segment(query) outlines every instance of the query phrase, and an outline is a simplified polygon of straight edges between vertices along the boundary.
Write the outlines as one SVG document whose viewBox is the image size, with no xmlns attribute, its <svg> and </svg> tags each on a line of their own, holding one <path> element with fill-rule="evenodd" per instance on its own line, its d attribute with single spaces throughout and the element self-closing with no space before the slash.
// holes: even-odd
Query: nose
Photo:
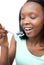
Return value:
<svg viewBox="0 0 44 65">
<path fill-rule="evenodd" d="M 27 16 L 24 21 L 24 24 L 28 25 L 29 23 L 30 25 L 30 20 Z"/>
</svg>

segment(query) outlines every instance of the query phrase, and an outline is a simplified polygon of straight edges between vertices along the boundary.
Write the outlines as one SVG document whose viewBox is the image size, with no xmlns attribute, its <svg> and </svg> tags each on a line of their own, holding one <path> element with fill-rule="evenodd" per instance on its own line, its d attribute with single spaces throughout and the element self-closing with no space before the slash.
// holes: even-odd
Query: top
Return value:
<svg viewBox="0 0 44 65">
<path fill-rule="evenodd" d="M 31 54 L 31 52 L 29 52 L 26 46 L 26 40 L 20 39 L 20 37 L 16 35 L 15 34 L 15 39 L 17 43 L 16 44 L 16 54 L 15 59 L 16 61 L 16 65 L 44 65 L 44 55 L 40 57 L 34 56 L 36 55 Z"/>
</svg>

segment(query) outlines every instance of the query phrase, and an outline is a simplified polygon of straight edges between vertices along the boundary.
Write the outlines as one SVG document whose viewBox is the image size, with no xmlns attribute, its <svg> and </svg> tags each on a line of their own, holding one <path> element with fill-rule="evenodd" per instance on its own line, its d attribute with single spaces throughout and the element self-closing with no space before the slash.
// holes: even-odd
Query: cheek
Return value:
<svg viewBox="0 0 44 65">
<path fill-rule="evenodd" d="M 33 21 L 32 21 L 34 26 L 37 28 L 39 28 L 40 26 L 40 29 L 43 25 L 43 20 L 41 19 L 37 19 Z"/>
<path fill-rule="evenodd" d="M 38 19 L 35 21 L 34 19 L 33 24 L 34 28 L 33 33 L 36 34 L 34 33 L 38 34 L 41 30 L 43 26 L 43 24 L 42 20 Z"/>
</svg>

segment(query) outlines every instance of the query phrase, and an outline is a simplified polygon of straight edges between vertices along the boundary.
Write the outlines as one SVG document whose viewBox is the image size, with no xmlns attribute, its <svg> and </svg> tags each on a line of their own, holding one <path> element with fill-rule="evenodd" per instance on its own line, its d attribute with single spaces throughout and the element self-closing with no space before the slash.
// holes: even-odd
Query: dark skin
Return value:
<svg viewBox="0 0 44 65">
<path fill-rule="evenodd" d="M 43 8 L 38 3 L 35 3 L 35 2 L 29 2 L 25 4 L 24 7 L 22 8 L 22 11 L 21 11 L 21 25 L 25 32 L 27 36 L 29 38 L 27 39 L 26 43 L 28 51 L 30 51 L 32 54 L 36 56 L 41 56 L 44 55 L 44 40 L 42 40 L 42 33 L 43 31 L 42 28 L 43 28 L 43 24 L 44 24 L 44 15 L 43 15 L 44 14 L 43 12 Z M 27 27 L 29 29 L 29 28 L 32 28 L 32 30 L 29 30 L 28 31 L 26 30 Z M 40 14 L 40 13 L 42 13 Z M 42 30 L 42 31 L 41 30 Z"/>
<path fill-rule="evenodd" d="M 0 25 L 0 40 L 1 52 L 0 61 L 0 65 L 8 65 L 8 44 L 7 35 L 7 31 L 3 28 L 2 27 L 1 23 Z"/>
<path fill-rule="evenodd" d="M 8 48 L 8 43 L 7 34 L 8 32 L 4 29 L 2 25 L 0 23 L 0 40 L 1 52 L 0 61 L 0 65 L 12 65 L 15 55 L 16 49 L 15 51 L 16 45 L 16 41 L 14 40 L 14 36 L 12 36 L 10 48 Z M 10 52 L 10 50 L 11 50 L 11 51 Z"/>
<path fill-rule="evenodd" d="M 22 9 L 21 14 L 21 23 L 20 24 L 24 30 L 28 38 L 26 41 L 27 50 L 29 51 L 34 55 L 38 57 L 42 56 L 43 54 L 44 56 L 44 40 L 42 40 L 42 30 L 41 32 L 44 22 L 44 15 L 42 14 L 44 14 L 42 6 L 40 4 L 33 2 L 29 3 L 31 2 L 29 2 L 25 4 Z M 14 36 L 12 36 L 10 47 L 8 51 L 9 55 L 7 56 L 9 56 L 8 60 L 9 60 L 10 65 L 12 65 L 13 61 L 15 57 L 16 51 L 16 42 L 14 38 Z M 33 29 L 29 31 L 30 30 L 26 30 L 26 28 L 32 27 L 31 28 Z M 6 48 L 4 47 L 6 51 L 7 51 L 7 46 Z M 2 58 L 0 59 L 4 58 L 2 54 Z M 6 47 L 6 42 L 5 45 Z M 3 43 L 2 45 L 4 46 Z M 1 60 L 0 62 L 2 62 Z M 33 10 L 33 8 L 34 8 L 34 9 Z M 41 14 L 40 15 L 40 13 L 41 13 Z M 1 27 L 1 29 L 2 29 L 2 28 Z M 3 31 L 4 31 L 4 30 L 3 29 Z M 30 34 L 30 32 L 31 32 L 31 33 Z M 6 33 L 5 32 L 5 34 L 6 34 Z M 5 36 L 6 38 L 6 35 Z M 6 41 L 7 43 L 7 40 Z M 8 44 L 7 45 L 8 47 Z M 3 51 L 2 50 L 2 52 L 3 52 Z M 6 55 L 6 54 L 5 53 L 5 55 Z M 8 65 L 9 65 L 9 64 L 8 63 Z M 7 53 L 7 52 L 6 52 L 6 53 Z"/>
</svg>

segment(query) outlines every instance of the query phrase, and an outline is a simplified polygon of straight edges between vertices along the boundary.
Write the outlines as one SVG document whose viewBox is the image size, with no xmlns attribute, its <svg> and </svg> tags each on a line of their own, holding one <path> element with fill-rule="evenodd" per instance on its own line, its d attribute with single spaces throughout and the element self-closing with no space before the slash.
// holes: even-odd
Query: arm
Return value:
<svg viewBox="0 0 44 65">
<path fill-rule="evenodd" d="M 11 42 L 9 50 L 9 55 L 10 65 L 12 65 L 13 61 L 15 57 L 16 51 L 16 42 L 14 38 L 14 36 L 12 36 Z"/>
<path fill-rule="evenodd" d="M 1 54 L 0 61 L 0 65 L 8 65 L 8 47 L 4 46 L 1 46 Z"/>
<path fill-rule="evenodd" d="M 2 27 L 0 24 L 0 40 L 1 52 L 0 61 L 0 65 L 8 65 L 8 44 L 7 33 Z"/>
</svg>

